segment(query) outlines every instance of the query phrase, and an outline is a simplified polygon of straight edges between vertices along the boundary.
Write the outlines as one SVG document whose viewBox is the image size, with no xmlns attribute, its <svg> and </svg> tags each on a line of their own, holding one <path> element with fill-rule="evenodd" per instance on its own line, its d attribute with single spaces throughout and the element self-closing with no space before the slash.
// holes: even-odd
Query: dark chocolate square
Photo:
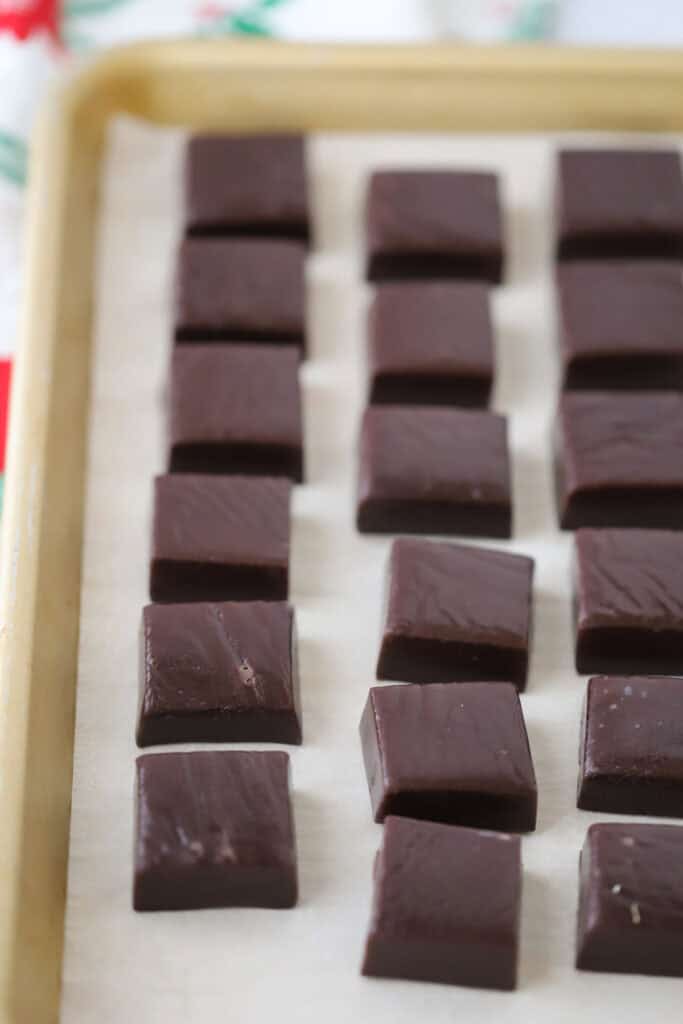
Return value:
<svg viewBox="0 0 683 1024">
<path fill-rule="evenodd" d="M 557 174 L 557 249 L 559 259 L 680 259 L 683 254 L 683 182 L 680 156 L 675 150 L 577 149 L 559 151 Z"/>
<path fill-rule="evenodd" d="M 679 263 L 644 262 L 580 262 L 561 265 L 558 269 L 560 328 L 560 344 L 564 388 L 576 390 L 657 389 L 683 388 L 683 280 Z"/>
<path fill-rule="evenodd" d="M 368 258 L 368 278 L 373 281 L 405 279 L 474 278 L 500 283 L 503 273 L 503 236 L 498 181 L 494 173 L 426 169 L 422 170 L 391 170 L 375 172 L 370 179 L 366 212 Z"/>
<path fill-rule="evenodd" d="M 371 404 L 453 405 L 484 408 L 490 400 L 494 370 L 493 339 L 488 286 L 475 282 L 415 283 L 385 284 L 377 289 L 369 314 L 368 360 Z"/>
<path fill-rule="evenodd" d="M 298 135 L 197 135 L 188 139 L 185 166 L 185 208 L 187 232 L 192 235 L 231 235 L 281 237 L 308 240 L 310 232 L 303 137 Z"/>
<path fill-rule="evenodd" d="M 151 600 L 165 602 L 243 600 L 286 600 L 288 592 L 290 514 L 289 510 L 291 483 L 284 478 L 248 477 L 220 477 L 211 475 L 177 474 L 157 477 L 155 481 L 154 513 L 150 578 Z"/>
<path fill-rule="evenodd" d="M 672 392 L 634 392 L 626 393 L 578 392 L 564 394 L 560 400 L 556 472 L 558 513 L 561 527 L 568 530 L 583 527 L 640 527 L 683 529 L 683 395 Z"/>
<path fill-rule="evenodd" d="M 148 605 L 143 611 L 141 642 L 140 701 L 137 734 L 138 746 L 175 743 L 252 741 L 301 744 L 301 733 L 296 634 L 293 608 L 281 602 L 197 603 Z"/>
<path fill-rule="evenodd" d="M 683 679 L 654 676 L 600 677 L 589 679 L 583 718 L 580 753 L 580 770 L 577 806 L 583 809 L 612 813 L 683 817 Z"/>
<path fill-rule="evenodd" d="M 177 345 L 173 353 L 170 394 L 169 467 L 172 472 L 264 475 L 268 476 L 285 475 L 296 481 L 303 480 L 303 451 L 301 398 L 298 378 L 299 352 L 294 346 L 248 345 Z"/>
<path fill-rule="evenodd" d="M 632 674 L 638 673 L 671 675 L 683 674 L 683 532 L 631 529 L 580 529 L 576 535 L 576 582 L 575 597 L 576 619 L 576 666 L 579 673 Z"/>
<path fill-rule="evenodd" d="M 400 538 L 393 543 L 389 564 L 387 610 L 377 669 L 377 678 L 419 683 L 490 680 L 511 681 L 521 690 L 526 686 L 530 639 L 533 560 L 525 556 L 474 547 L 405 538 Z"/>
<path fill-rule="evenodd" d="M 581 856 L 576 967 L 584 970 L 655 975 L 683 976 L 683 870 L 683 828 L 667 825 L 633 823 L 629 824 L 595 824 L 589 828 Z"/>
<path fill-rule="evenodd" d="M 357 517 L 357 526 L 360 532 L 394 532 L 468 535 L 510 538 L 512 529 L 512 507 L 506 418 L 485 411 L 413 406 L 369 406 L 364 415 L 361 430 Z"/>
<path fill-rule="evenodd" d="M 245 751 L 213 752 L 147 754 L 137 758 L 137 769 L 134 909 L 141 911 L 194 909 L 233 906 L 288 908 L 297 901 L 297 876 L 294 826 L 289 794 L 289 756 L 282 752 Z"/>
<path fill-rule="evenodd" d="M 518 837 L 390 817 L 384 826 L 382 846 L 376 860 L 373 908 L 362 969 L 363 975 L 510 990 L 516 987 L 521 889 L 521 851 Z"/>
<path fill-rule="evenodd" d="M 176 282 L 175 335 L 177 340 L 188 342 L 239 341 L 293 343 L 303 347 L 305 330 L 304 275 L 305 245 L 289 240 L 229 238 L 190 238 L 184 240 L 179 250 Z"/>
<path fill-rule="evenodd" d="M 521 832 L 533 831 L 536 824 L 537 787 L 519 695 L 511 683 L 481 682 L 476 683 L 373 687 L 370 691 L 360 728 L 364 760 L 375 821 L 381 822 L 388 814 L 482 828 Z"/>
</svg>

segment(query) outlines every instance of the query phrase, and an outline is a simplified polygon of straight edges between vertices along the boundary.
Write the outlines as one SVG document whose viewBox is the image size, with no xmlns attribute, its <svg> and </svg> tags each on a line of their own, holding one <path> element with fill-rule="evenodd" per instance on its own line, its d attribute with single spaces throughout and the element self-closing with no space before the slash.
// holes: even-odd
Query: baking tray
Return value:
<svg viewBox="0 0 683 1024">
<path fill-rule="evenodd" d="M 683 57 L 682 53 L 438 47 L 365 48 L 212 41 L 137 45 L 110 52 L 68 83 L 50 102 L 36 134 L 30 183 L 26 282 L 12 406 L 0 560 L 0 817 L 4 832 L 0 852 L 0 1005 L 3 1021 L 38 1023 L 58 1020 L 69 836 L 79 624 L 98 190 L 107 124 L 120 112 L 160 124 L 239 131 L 288 129 L 315 132 L 519 132 L 600 131 L 677 133 L 683 129 Z"/>
</svg>

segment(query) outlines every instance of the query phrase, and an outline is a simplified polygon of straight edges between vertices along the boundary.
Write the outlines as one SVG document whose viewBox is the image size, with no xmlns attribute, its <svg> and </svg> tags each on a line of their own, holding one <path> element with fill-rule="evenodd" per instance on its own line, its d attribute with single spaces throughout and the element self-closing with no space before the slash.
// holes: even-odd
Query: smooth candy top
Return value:
<svg viewBox="0 0 683 1024">
<path fill-rule="evenodd" d="M 155 479 L 155 495 L 153 545 L 153 558 L 185 562 L 204 562 L 221 564 L 280 565 L 288 562 L 290 521 L 289 514 L 291 483 L 283 478 L 251 477 L 219 477 L 210 475 L 178 474 L 160 476 Z"/>
<path fill-rule="evenodd" d="M 185 864 L 189 868 L 198 865 L 227 865 L 260 868 L 293 864 L 293 827 L 288 788 L 289 758 L 286 753 L 273 751 L 202 751 L 198 752 L 144 755 L 138 758 L 138 814 L 137 863 L 144 867 Z"/>
<path fill-rule="evenodd" d="M 492 413 L 448 408 L 387 406 L 370 406 L 365 412 L 362 423 L 359 498 L 406 499 L 429 501 L 453 501 L 504 504 L 510 501 L 510 478 L 506 418 Z"/>
<path fill-rule="evenodd" d="M 413 636 L 437 640 L 487 644 L 523 650 L 528 646 L 532 576 L 534 564 L 531 558 L 483 548 L 406 538 L 394 541 L 391 554 L 386 633 Z"/>
<path fill-rule="evenodd" d="M 143 611 L 144 650 L 143 715 L 182 713 L 189 714 L 208 710 L 291 709 L 293 705 L 293 682 L 292 645 L 293 611 L 287 604 L 278 602 L 199 602 L 182 604 L 149 604 Z"/>
<path fill-rule="evenodd" d="M 634 628 L 683 632 L 683 534 L 676 531 L 629 529 L 581 529 L 575 534 L 578 628 Z"/>
<path fill-rule="evenodd" d="M 660 235 L 667 238 L 683 233 L 683 181 L 680 156 L 675 150 L 586 150 L 560 150 L 558 157 L 559 221 L 559 237 L 573 239 L 595 235 Z"/>
<path fill-rule="evenodd" d="M 447 944 L 467 941 L 468 935 L 502 944 L 515 944 L 521 885 L 520 837 L 442 824 L 389 816 L 384 823 L 383 842 L 376 868 L 376 891 L 372 931 L 393 937 Z"/>
<path fill-rule="evenodd" d="M 305 166 L 304 139 L 297 135 L 251 135 L 247 136 L 199 135 L 191 138 L 187 143 L 185 174 L 185 204 L 188 227 L 197 229 L 245 224 L 260 226 L 307 223 L 308 213 Z"/>
<path fill-rule="evenodd" d="M 562 319 L 561 337 L 565 358 L 641 355 L 683 354 L 683 281 L 680 264 L 672 262 L 582 262 L 561 264 L 557 271 Z"/>
<path fill-rule="evenodd" d="M 671 392 L 640 392 L 618 393 L 585 392 L 563 394 L 560 404 L 560 419 L 563 437 L 563 454 L 565 485 L 568 491 L 580 488 L 656 486 L 671 486 L 683 488 L 683 395 Z"/>
<path fill-rule="evenodd" d="M 171 444 L 220 442 L 300 445 L 302 438 L 301 407 L 298 379 L 299 353 L 293 346 L 269 345 L 193 345 L 175 347 L 172 363 L 170 437 Z"/>
<path fill-rule="evenodd" d="M 584 776 L 614 776 L 626 785 L 631 778 L 635 781 L 663 779 L 683 781 L 683 745 L 680 740 L 683 729 L 683 678 L 649 677 L 600 677 L 589 679 L 586 703 L 585 729 L 582 741 L 581 762 Z"/>
<path fill-rule="evenodd" d="M 493 372 L 493 345 L 488 286 L 477 282 L 421 282 L 417 283 L 383 284 L 377 288 L 369 316 L 369 369 L 375 373 L 458 374 L 489 377 Z"/>
<path fill-rule="evenodd" d="M 455 251 L 486 255 L 493 251 L 499 252 L 502 244 L 501 215 L 497 176 L 493 173 L 440 170 L 394 171 L 388 170 L 374 173 L 370 180 L 367 204 L 368 248 L 372 251 L 448 253 Z"/>
<path fill-rule="evenodd" d="M 406 787 L 427 792 L 453 787 L 463 792 L 484 790 L 490 795 L 534 792 L 537 786 L 519 697 L 512 683 L 479 682 L 377 687 L 370 688 L 370 698 L 387 793 L 400 792 Z"/>
<path fill-rule="evenodd" d="M 286 240 L 239 238 L 191 238 L 183 241 L 179 253 L 176 287 L 176 326 L 178 330 L 247 332 L 252 331 L 289 334 L 302 331 L 304 323 L 304 263 L 306 251 L 302 243 Z"/>
<path fill-rule="evenodd" d="M 582 874 L 588 900 L 585 916 L 585 932 L 598 928 L 602 932 L 618 932 L 625 928 L 642 927 L 645 933 L 655 931 L 683 933 L 683 828 L 674 825 L 624 824 L 600 824 L 589 827 L 582 857 Z"/>
</svg>

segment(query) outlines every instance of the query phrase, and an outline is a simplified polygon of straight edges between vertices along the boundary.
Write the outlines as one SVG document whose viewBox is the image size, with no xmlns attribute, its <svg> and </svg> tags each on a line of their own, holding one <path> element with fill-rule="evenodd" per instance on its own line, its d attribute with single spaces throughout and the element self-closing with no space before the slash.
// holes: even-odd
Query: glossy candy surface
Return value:
<svg viewBox="0 0 683 1024">
<path fill-rule="evenodd" d="M 168 743 L 249 741 L 301 743 L 301 723 L 296 634 L 293 608 L 281 602 L 198 603 L 149 605 L 143 610 L 140 667 L 140 699 L 137 738 L 138 746 Z"/>
<path fill-rule="evenodd" d="M 527 734 L 518 694 L 510 683 L 481 682 L 475 683 L 377 687 L 371 688 L 360 728 L 365 766 L 375 820 L 381 821 L 389 814 L 482 828 L 519 832 L 533 831 L 536 821 L 537 789 Z"/>
<path fill-rule="evenodd" d="M 392 546 L 388 570 L 388 596 L 376 678 L 420 683 L 489 680 L 511 681 L 521 690 L 526 684 L 532 616 L 532 592 L 533 560 L 527 557 L 483 548 L 400 537 Z"/>
<path fill-rule="evenodd" d="M 362 969 L 364 975 L 508 990 L 516 986 L 521 885 L 521 854 L 519 838 L 501 833 L 491 833 L 389 816 L 383 829 L 383 842 L 376 861 L 374 902 Z"/>
</svg>

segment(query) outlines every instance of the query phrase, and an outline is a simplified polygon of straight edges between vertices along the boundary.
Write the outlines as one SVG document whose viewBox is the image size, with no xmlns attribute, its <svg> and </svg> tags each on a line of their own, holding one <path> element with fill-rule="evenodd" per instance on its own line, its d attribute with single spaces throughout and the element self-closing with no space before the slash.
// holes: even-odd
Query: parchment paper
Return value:
<svg viewBox="0 0 683 1024">
<path fill-rule="evenodd" d="M 558 533 L 552 497 L 550 428 L 557 387 L 549 212 L 553 141 L 528 138 L 407 137 L 318 137 L 309 142 L 318 243 L 309 268 L 311 359 L 303 368 L 308 479 L 294 497 L 292 599 L 298 611 L 305 745 L 290 749 L 300 870 L 300 904 L 292 911 L 238 909 L 141 915 L 131 909 L 133 798 L 138 626 L 147 591 L 151 477 L 164 468 L 162 396 L 170 346 L 170 283 L 180 215 L 180 135 L 122 122 L 114 129 L 105 181 L 99 266 L 95 379 L 90 454 L 63 1008 L 63 1024 L 205 1024 L 212 1021 L 395 1024 L 470 1022 L 671 1022 L 679 1020 L 683 981 L 577 973 L 573 967 L 578 854 L 587 826 L 600 816 L 575 810 L 579 718 L 585 683 L 571 667 L 570 537 Z M 515 540 L 490 544 L 536 557 L 534 653 L 528 690 L 523 699 L 540 791 L 538 831 L 523 841 L 524 881 L 519 990 L 510 994 L 360 978 L 359 965 L 369 915 L 372 860 L 382 832 L 372 821 L 357 732 L 378 649 L 384 570 L 390 538 L 360 537 L 353 526 L 357 426 L 364 401 L 364 316 L 369 292 L 362 283 L 360 211 L 367 169 L 400 164 L 495 168 L 502 174 L 511 272 L 495 298 L 498 374 L 494 408 L 510 415 L 514 478 Z"/>
</svg>

